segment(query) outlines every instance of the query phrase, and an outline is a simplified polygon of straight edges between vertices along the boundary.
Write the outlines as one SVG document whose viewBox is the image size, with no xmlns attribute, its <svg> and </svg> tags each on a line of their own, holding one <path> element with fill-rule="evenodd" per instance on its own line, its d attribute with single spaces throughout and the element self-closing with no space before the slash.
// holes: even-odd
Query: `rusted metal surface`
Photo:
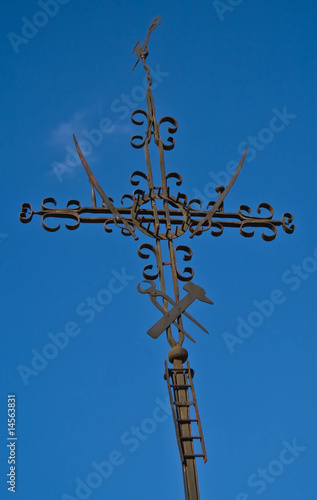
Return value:
<svg viewBox="0 0 317 500">
<path fill-rule="evenodd" d="M 185 313 L 187 308 L 197 299 L 210 304 L 214 304 L 211 300 L 206 297 L 205 292 L 202 288 L 190 281 L 183 286 L 183 289 L 188 292 L 186 296 L 176 303 L 165 294 L 163 295 L 169 303 L 174 304 L 173 308 L 168 311 L 158 322 L 153 325 L 147 333 L 153 338 L 158 338 L 181 314 Z M 151 294 L 156 296 L 158 295 L 162 295 L 162 292 L 152 291 Z M 202 327 L 194 318 L 190 317 L 190 318 L 197 326 Z M 186 313 L 187 317 L 188 319 L 188 313 Z M 203 326 L 202 329 L 206 331 Z"/>
<path fill-rule="evenodd" d="M 192 259 L 192 250 L 186 245 L 174 246 L 174 240 L 188 232 L 191 238 L 208 231 L 213 237 L 221 236 L 225 228 L 237 228 L 243 237 L 252 237 L 256 232 L 248 228 L 266 228 L 261 237 L 266 241 L 274 241 L 279 226 L 289 235 L 294 231 L 293 216 L 287 212 L 279 219 L 274 218 L 274 208 L 265 202 L 258 205 L 254 216 L 250 207 L 241 204 L 236 212 L 225 211 L 224 201 L 241 171 L 246 155 L 246 149 L 235 172 L 227 186 L 217 186 L 216 191 L 218 197 L 203 208 L 200 199 L 188 199 L 186 194 L 178 190 L 182 183 L 181 175 L 174 172 L 166 173 L 164 152 L 174 149 L 175 142 L 174 135 L 179 125 L 174 118 L 166 116 L 157 121 L 152 90 L 152 81 L 150 69 L 146 64 L 150 35 L 162 21 L 157 16 L 151 24 L 143 44 L 138 40 L 133 50 L 137 57 L 133 70 L 140 60 L 146 73 L 147 85 L 146 94 L 147 110 L 135 110 L 131 117 L 132 123 L 144 129 L 143 133 L 132 136 L 131 144 L 134 148 L 144 150 L 146 168 L 144 172 L 139 170 L 132 173 L 130 181 L 135 190 L 130 194 L 124 194 L 121 199 L 121 206 L 115 205 L 113 199 L 108 196 L 97 181 L 84 157 L 74 135 L 75 146 L 91 184 L 92 206 L 82 206 L 78 200 L 71 199 L 65 208 L 57 208 L 55 198 L 45 198 L 40 210 L 34 211 L 29 203 L 23 203 L 20 219 L 24 224 L 30 222 L 36 214 L 42 218 L 42 228 L 52 232 L 59 230 L 61 226 L 53 220 L 67 219 L 66 228 L 75 231 L 81 224 L 92 223 L 102 224 L 106 233 L 111 233 L 114 226 L 118 227 L 123 235 L 132 237 L 136 240 L 141 236 L 151 237 L 154 244 L 143 243 L 139 246 L 138 255 L 148 261 L 143 270 L 144 281 L 151 285 L 145 289 L 139 283 L 138 291 L 147 295 L 163 316 L 147 332 L 156 339 L 165 331 L 172 351 L 179 350 L 180 357 L 168 357 L 174 366 L 174 372 L 166 371 L 177 437 L 183 469 L 185 493 L 186 500 L 199 500 L 198 481 L 195 460 L 197 456 L 194 451 L 189 408 L 189 388 L 192 394 L 199 427 L 199 438 L 202 444 L 202 457 L 206 456 L 199 416 L 189 365 L 187 369 L 183 367 L 184 355 L 182 345 L 185 337 L 195 341 L 184 328 L 183 319 L 187 318 L 208 333 L 186 310 L 196 298 L 212 304 L 211 300 L 206 298 L 204 290 L 192 282 L 194 270 L 186 264 L 183 270 L 179 268 L 178 255 L 186 263 Z M 160 185 L 155 185 L 151 161 L 150 146 L 158 153 Z M 187 282 L 183 289 L 188 293 L 180 299 L 180 282 Z M 163 129 L 167 125 L 168 139 L 162 140 Z M 96 190 L 102 199 L 98 207 Z M 174 383 L 168 382 L 171 372 Z M 156 288 L 155 280 L 158 280 L 160 289 Z M 170 184 L 172 180 L 176 185 L 176 190 Z"/>
<path fill-rule="evenodd" d="M 141 288 L 140 283 L 137 287 L 138 291 L 142 293 L 148 293 L 151 301 L 165 316 L 159 320 L 159 326 L 161 321 L 166 319 L 168 324 L 154 329 L 155 325 L 147 332 L 152 338 L 156 338 L 161 335 L 166 328 L 172 324 L 175 324 L 175 319 L 181 314 L 188 318 L 206 333 L 209 332 L 185 310 L 190 305 L 186 297 L 180 301 L 177 303 L 165 293 L 156 289 L 156 286 L 154 282 L 150 280 L 144 280 L 144 282 L 150 283 L 150 287 L 143 289 Z M 205 297 L 205 292 L 202 288 L 190 282 L 182 287 L 190 294 L 190 301 L 193 302 L 196 298 L 208 303 L 213 304 L 213 302 Z M 158 297 L 163 297 L 167 302 L 174 307 L 166 313 L 158 301 Z M 176 325 L 189 339 L 195 342 L 193 338 L 178 325 Z M 184 299 L 187 301 L 184 303 Z"/>
<path fill-rule="evenodd" d="M 138 239 L 134 232 L 130 227 L 129 224 L 124 217 L 121 216 L 121 215 L 113 204 L 110 198 L 106 194 L 101 187 L 93 174 L 88 164 L 83 155 L 76 138 L 74 134 L 73 136 L 77 152 L 87 174 L 92 187 L 92 195 L 93 205 L 96 206 L 96 199 L 94 189 L 95 188 L 101 197 L 103 202 L 108 208 L 113 216 L 113 222 L 119 227 L 120 227 L 119 223 L 123 223 L 125 230 L 136 239 Z"/>
<path fill-rule="evenodd" d="M 117 225 L 121 229 L 122 233 L 128 236 L 132 234 L 137 238 L 134 232 L 137 228 L 143 233 L 153 238 L 162 240 L 178 238 L 188 230 L 193 233 L 201 219 L 205 219 L 205 223 L 200 229 L 199 234 L 209 230 L 212 236 L 222 236 L 224 228 L 230 227 L 239 229 L 241 235 L 245 237 L 254 237 L 255 231 L 245 231 L 249 227 L 258 228 L 265 227 L 269 229 L 271 233 L 262 233 L 262 238 L 266 241 L 273 241 L 277 234 L 276 228 L 281 226 L 285 232 L 290 234 L 294 231 L 293 218 L 291 214 L 285 213 L 280 220 L 273 219 L 275 209 L 266 203 L 262 203 L 256 208 L 259 215 L 263 209 L 269 212 L 265 217 L 251 215 L 252 209 L 245 205 L 241 205 L 236 213 L 220 211 L 216 211 L 209 221 L 209 210 L 194 209 L 192 205 L 201 201 L 195 199 L 187 203 L 180 204 L 176 199 L 183 193 L 178 193 L 177 197 L 168 197 L 171 208 L 169 209 L 170 225 L 175 229 L 167 231 L 165 227 L 167 221 L 165 209 L 157 209 L 158 225 L 154 229 L 155 219 L 152 209 L 141 208 L 144 201 L 154 201 L 163 197 L 152 196 L 138 197 L 141 195 L 124 195 L 126 199 L 129 196 L 133 204 L 129 207 L 113 207 L 118 215 L 116 220 L 114 210 L 104 205 L 99 206 L 82 207 L 78 200 L 70 200 L 65 208 L 56 208 L 57 201 L 52 197 L 43 199 L 41 210 L 34 211 L 29 203 L 23 203 L 20 215 L 20 222 L 25 223 L 31 222 L 33 215 L 42 215 L 43 227 L 48 231 L 57 231 L 61 225 L 50 227 L 44 223 L 45 219 L 65 218 L 74 220 L 76 224 L 66 224 L 67 229 L 77 229 L 81 224 L 90 223 L 102 223 L 106 232 L 112 233 L 111 224 Z M 121 227 L 118 222 L 122 220 L 129 225 L 129 229 Z M 164 227 L 164 232 L 159 231 Z"/>
<path fill-rule="evenodd" d="M 158 15 L 152 22 L 148 30 L 146 38 L 143 44 L 139 47 L 140 40 L 137 41 L 132 53 L 132 55 L 135 51 L 137 57 L 137 61 L 132 69 L 132 72 L 138 63 L 142 54 L 146 53 L 147 49 L 147 45 L 149 41 L 151 32 L 160 24 L 161 24 L 161 19 Z"/>
<path fill-rule="evenodd" d="M 167 381 L 168 389 L 175 429 L 178 447 L 182 464 L 185 495 L 186 500 L 200 500 L 197 470 L 196 467 L 196 458 L 203 458 L 206 463 L 207 457 L 198 408 L 193 383 L 193 371 L 190 367 L 189 362 L 185 368 L 180 360 L 173 360 L 174 368 L 169 368 L 166 360 L 164 377 Z M 197 450 L 197 443 L 200 443 L 201 450 Z"/>
<path fill-rule="evenodd" d="M 169 368 L 166 360 L 164 377 L 167 382 L 176 432 L 177 441 L 180 449 L 181 460 L 184 464 L 187 458 L 192 458 L 192 456 L 187 457 L 189 450 L 185 451 L 184 447 L 185 441 L 189 441 L 200 440 L 201 452 L 196 452 L 193 444 L 190 454 L 196 457 L 202 457 L 207 463 L 207 455 L 202 430 L 200 418 L 193 381 L 193 376 L 194 372 L 190 367 L 189 361 L 185 367 L 181 364 L 179 368 Z M 183 419 L 181 415 L 181 408 L 186 408 L 187 412 Z M 195 413 L 194 418 L 190 411 L 190 405 L 194 408 Z M 186 427 L 186 432 L 184 432 L 184 426 L 189 426 L 190 430 Z M 191 427 L 195 425 L 197 427 L 195 431 Z"/>
</svg>

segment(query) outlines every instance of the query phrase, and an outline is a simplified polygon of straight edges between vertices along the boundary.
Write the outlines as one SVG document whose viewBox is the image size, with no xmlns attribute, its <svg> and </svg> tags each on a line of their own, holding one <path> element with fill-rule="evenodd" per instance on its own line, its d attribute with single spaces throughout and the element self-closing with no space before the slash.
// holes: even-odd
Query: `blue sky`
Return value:
<svg viewBox="0 0 317 500">
<path fill-rule="evenodd" d="M 139 2 L 17 1 L 4 5 L 0 22 L 2 71 L 1 85 L 2 133 L 1 225 L 0 230 L 1 280 L 1 396 L 0 497 L 11 498 L 7 488 L 8 459 L 6 414 L 7 394 L 17 395 L 17 500 L 121 499 L 130 500 L 169 498 L 184 499 L 181 469 L 163 372 L 169 346 L 163 335 L 155 341 L 145 333 L 160 317 L 147 297 L 136 292 L 145 262 L 137 256 L 138 245 L 147 241 L 143 235 L 138 242 L 123 237 L 118 229 L 107 235 L 101 225 L 82 225 L 75 231 L 45 232 L 36 216 L 28 226 L 18 222 L 22 202 L 30 202 L 36 211 L 45 197 L 55 197 L 58 207 L 65 207 L 68 200 L 77 198 L 84 206 L 92 203 L 86 174 L 74 156 L 72 133 L 85 142 L 87 160 L 106 193 L 119 205 L 122 194 L 134 191 L 128 179 L 134 170 L 145 170 L 143 151 L 131 148 L 130 137 L 139 132 L 129 119 L 132 110 L 147 106 L 142 94 L 144 71 L 140 65 L 131 73 L 136 57 L 130 54 L 138 38 L 142 42 L 153 18 L 161 15 L 162 23 L 151 36 L 148 62 L 153 70 L 157 118 L 170 115 L 179 120 L 175 149 L 165 155 L 166 169 L 183 175 L 182 190 L 191 198 L 200 197 L 204 204 L 215 198 L 214 185 L 225 184 L 245 145 L 249 147 L 245 165 L 225 204 L 225 210 L 235 212 L 242 203 L 256 209 L 260 202 L 271 203 L 279 220 L 285 211 L 293 214 L 297 230 L 290 236 L 280 228 L 274 242 L 264 242 L 258 229 L 253 238 L 243 238 L 236 229 L 227 229 L 219 239 L 207 233 L 190 241 L 186 234 L 177 244 L 190 244 L 193 250 L 194 282 L 203 287 L 215 306 L 195 302 L 189 310 L 210 332 L 210 336 L 185 323 L 197 343 L 185 342 L 191 363 L 208 456 L 208 464 L 198 463 L 201 499 L 228 500 L 316 500 L 315 469 L 317 449 L 315 392 L 317 243 L 316 234 L 316 5 L 314 1 L 228 0 L 221 2 Z M 104 461 L 104 477 L 97 471 Z"/>
</svg>

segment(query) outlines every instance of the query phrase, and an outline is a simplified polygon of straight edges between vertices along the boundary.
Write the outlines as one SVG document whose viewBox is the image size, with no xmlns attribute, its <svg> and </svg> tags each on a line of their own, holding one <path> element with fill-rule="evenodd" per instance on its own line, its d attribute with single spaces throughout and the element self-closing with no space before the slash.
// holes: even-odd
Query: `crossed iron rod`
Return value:
<svg viewBox="0 0 317 500">
<path fill-rule="evenodd" d="M 187 195 L 180 192 L 174 197 L 170 192 L 169 179 L 175 179 L 177 187 L 181 185 L 182 179 L 179 174 L 173 172 L 166 174 L 164 155 L 164 151 L 174 149 L 175 139 L 169 135 L 166 142 L 162 140 L 160 132 L 162 124 L 168 123 L 168 132 L 173 135 L 177 130 L 178 125 L 176 119 L 166 116 L 157 123 L 153 95 L 151 90 L 152 80 L 149 68 L 145 62 L 149 53 L 147 47 L 151 34 L 161 21 L 158 16 L 151 24 L 144 42 L 141 46 L 139 39 L 134 49 L 137 59 L 132 71 L 141 59 L 148 83 L 146 91 L 147 111 L 137 110 L 132 113 L 131 120 L 137 126 L 146 125 L 145 135 L 134 135 L 131 140 L 132 146 L 137 149 L 143 148 L 145 153 L 146 173 L 139 171 L 134 172 L 130 179 L 131 184 L 137 187 L 132 194 L 123 195 L 121 205 L 126 198 L 132 203 L 127 207 L 116 207 L 113 201 L 103 190 L 95 177 L 83 155 L 75 135 L 74 138 L 76 148 L 91 185 L 92 206 L 83 208 L 78 200 L 70 200 L 65 208 L 56 208 L 55 198 L 44 198 L 41 210 L 34 211 L 29 203 L 23 203 L 20 219 L 24 224 L 30 222 L 35 214 L 42 216 L 42 225 L 47 231 L 55 232 L 61 227 L 47 225 L 47 219 L 62 218 L 73 220 L 73 224 L 66 223 L 66 228 L 70 230 L 77 229 L 81 223 L 102 223 L 106 232 L 112 233 L 111 225 L 117 226 L 125 236 L 131 236 L 137 241 L 136 229 L 155 240 L 156 247 L 144 242 L 140 245 L 138 255 L 145 259 L 149 259 L 151 253 L 155 255 L 156 267 L 152 264 L 145 265 L 143 272 L 144 282 L 151 285 L 145 289 L 138 285 L 138 291 L 147 295 L 163 316 L 146 332 L 155 340 L 165 331 L 171 348 L 169 358 L 176 370 L 175 380 L 183 380 L 184 374 L 176 374 L 182 369 L 187 352 L 182 346 L 185 336 L 196 342 L 185 330 L 183 324 L 183 315 L 207 333 L 206 329 L 186 311 L 196 299 L 213 305 L 202 288 L 191 281 L 194 273 L 192 267 L 186 267 L 182 273 L 178 269 L 176 254 L 184 252 L 183 261 L 191 261 L 192 251 L 188 246 L 180 245 L 174 248 L 173 240 L 189 231 L 191 239 L 209 230 L 213 236 L 221 236 L 225 227 L 237 227 L 243 237 L 252 237 L 255 233 L 246 228 L 267 227 L 271 232 L 262 234 L 263 240 L 272 241 L 276 237 L 277 227 L 282 226 L 285 232 L 291 234 L 294 230 L 292 214 L 285 213 L 280 220 L 273 219 L 274 209 L 268 203 L 260 203 L 256 213 L 261 215 L 263 209 L 269 212 L 267 216 L 252 216 L 250 207 L 241 204 L 237 213 L 224 211 L 224 200 L 235 182 L 242 168 L 246 155 L 246 149 L 227 187 L 217 185 L 218 200 L 208 202 L 206 209 L 202 209 L 202 203 L 199 199 L 188 200 Z M 199 492 L 195 457 L 183 461 L 183 470 L 186 500 L 199 500 Z M 149 147 L 152 137 L 158 149 L 161 181 L 160 186 L 155 186 L 153 176 Z M 170 266 L 172 280 L 174 299 L 167 294 L 164 270 L 165 266 Z M 191 438 L 191 429 L 189 424 L 180 424 L 180 431 Z M 187 282 L 182 288 L 188 293 L 180 300 L 179 281 Z M 168 254 L 168 261 L 164 261 L 162 245 L 167 240 Z M 188 399 L 188 389 L 183 388 L 179 393 L 181 398 Z M 147 181 L 147 192 L 139 187 L 140 181 Z M 97 206 L 96 190 L 102 201 L 101 206 Z M 189 415 L 189 410 L 182 409 L 180 415 Z M 159 278 L 160 290 L 156 289 L 155 279 Z M 176 331 L 177 339 L 172 334 L 172 325 Z M 187 449 L 192 450 L 192 443 L 187 445 Z M 142 119 L 136 119 L 137 115 L 142 115 Z"/>
</svg>

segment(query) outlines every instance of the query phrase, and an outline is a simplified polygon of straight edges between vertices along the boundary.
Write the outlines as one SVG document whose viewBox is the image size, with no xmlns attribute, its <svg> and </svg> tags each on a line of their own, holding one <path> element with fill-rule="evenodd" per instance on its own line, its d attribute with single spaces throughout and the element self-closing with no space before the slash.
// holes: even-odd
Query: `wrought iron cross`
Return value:
<svg viewBox="0 0 317 500">
<path fill-rule="evenodd" d="M 213 236 L 220 236 L 226 227 L 239 228 L 241 236 L 252 237 L 255 233 L 246 229 L 261 227 L 269 229 L 269 233 L 263 231 L 262 238 L 267 241 L 274 240 L 280 225 L 286 233 L 292 233 L 295 228 L 292 215 L 286 212 L 280 220 L 273 219 L 274 211 L 270 204 L 262 203 L 257 207 L 257 216 L 251 215 L 251 208 L 242 204 L 236 213 L 224 211 L 224 200 L 239 175 L 246 156 L 246 148 L 236 170 L 227 186 L 216 186 L 218 198 L 203 208 L 200 199 L 188 200 L 187 195 L 181 192 L 172 195 L 169 181 L 174 178 L 178 187 L 182 185 L 182 177 L 173 171 L 166 174 L 164 152 L 174 148 L 175 139 L 170 135 L 164 143 L 161 134 L 161 127 L 168 123 L 168 134 L 174 134 L 179 126 L 174 118 L 167 116 L 157 121 L 153 95 L 151 89 L 152 81 L 150 69 L 146 63 L 149 52 L 147 47 L 151 34 L 161 21 L 158 16 L 151 24 L 144 42 L 140 47 L 138 41 L 134 50 L 138 59 L 133 68 L 141 61 L 146 72 L 147 84 L 146 94 L 147 110 L 137 110 L 132 113 L 131 120 L 136 125 L 145 127 L 144 135 L 134 135 L 131 140 L 132 147 L 145 151 L 146 172 L 136 171 L 131 175 L 130 182 L 135 188 L 132 194 L 124 194 L 121 199 L 121 206 L 115 206 L 113 200 L 106 195 L 91 171 L 74 136 L 77 151 L 91 184 L 92 206 L 83 208 L 78 200 L 70 200 L 65 208 L 56 208 L 55 198 L 44 198 L 41 210 L 34 211 L 29 203 L 23 203 L 20 219 L 24 224 L 30 222 L 34 215 L 41 215 L 43 228 L 52 232 L 59 230 L 60 225 L 52 227 L 47 225 L 47 219 L 63 218 L 73 220 L 73 224 L 66 223 L 66 228 L 72 230 L 77 229 L 81 223 L 102 223 L 106 232 L 112 233 L 111 225 L 117 226 L 123 235 L 138 239 L 138 232 L 153 239 L 155 244 L 141 243 L 138 253 L 141 258 L 148 259 L 152 253 L 157 265 L 148 264 L 143 268 L 144 286 L 138 285 L 139 292 L 147 295 L 163 316 L 146 332 L 156 340 L 165 330 L 171 348 L 168 355 L 172 368 L 165 362 L 165 377 L 167 381 L 179 450 L 182 464 L 186 500 L 199 500 L 199 492 L 196 465 L 196 457 L 207 459 L 193 383 L 193 371 L 187 362 L 188 352 L 183 346 L 185 336 L 196 342 L 184 328 L 183 321 L 184 316 L 208 333 L 206 329 L 186 310 L 196 299 L 213 305 L 201 287 L 193 283 L 193 269 L 187 266 L 181 273 L 177 264 L 177 257 L 181 251 L 185 263 L 193 258 L 191 249 L 184 245 L 174 246 L 174 241 L 188 231 L 191 238 L 209 230 Z M 158 150 L 161 183 L 157 186 L 154 181 L 149 147 L 152 139 Z M 167 293 L 167 269 L 170 273 L 173 298 Z M 187 293 L 180 299 L 179 281 L 186 282 L 183 288 Z M 97 205 L 96 192 L 101 196 L 101 205 Z M 148 186 L 144 189 L 139 188 L 141 180 Z M 196 450 L 193 442 L 200 443 L 200 451 Z M 123 206 L 125 200 L 130 200 L 130 206 Z M 262 210 L 266 210 L 268 215 L 262 216 Z M 158 279 L 160 289 L 155 288 Z M 164 256 L 166 251 L 167 261 Z"/>
</svg>

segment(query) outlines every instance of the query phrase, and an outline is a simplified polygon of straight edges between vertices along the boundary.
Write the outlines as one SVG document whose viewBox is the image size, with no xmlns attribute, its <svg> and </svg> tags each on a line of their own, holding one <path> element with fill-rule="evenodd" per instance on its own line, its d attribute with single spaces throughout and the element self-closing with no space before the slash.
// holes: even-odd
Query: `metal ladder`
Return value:
<svg viewBox="0 0 317 500">
<path fill-rule="evenodd" d="M 179 450 L 182 463 L 185 464 L 189 459 L 203 458 L 206 463 L 207 457 L 200 419 L 193 382 L 194 371 L 190 367 L 189 362 L 187 362 L 187 367 L 177 368 L 169 368 L 166 360 L 164 377 L 167 382 L 174 423 Z M 201 449 L 201 453 L 196 453 L 194 449 L 194 441 L 200 442 Z M 195 419 L 190 412 L 191 407 L 194 407 L 195 413 Z M 193 425 L 196 427 L 197 435 L 193 435 Z"/>
</svg>

